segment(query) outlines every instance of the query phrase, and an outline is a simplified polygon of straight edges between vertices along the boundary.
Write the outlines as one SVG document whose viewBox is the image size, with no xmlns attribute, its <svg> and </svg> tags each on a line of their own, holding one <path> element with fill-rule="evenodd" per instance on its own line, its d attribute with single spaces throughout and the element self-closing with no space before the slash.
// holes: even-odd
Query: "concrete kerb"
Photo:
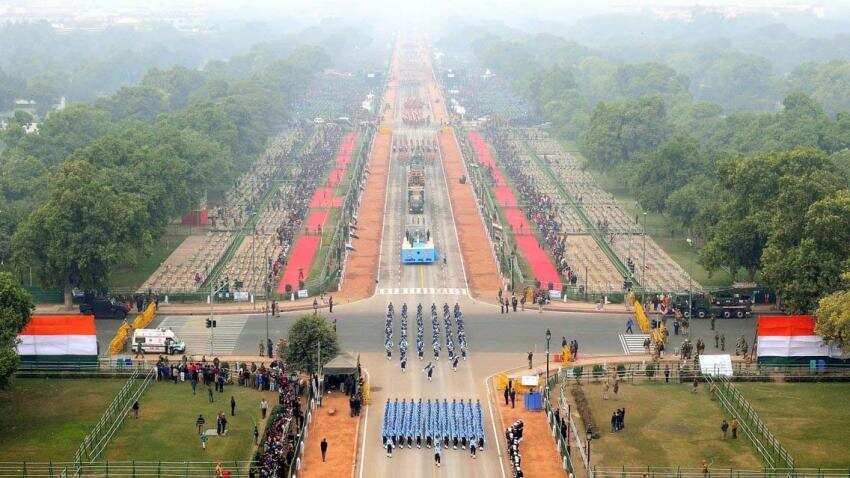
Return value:
<svg viewBox="0 0 850 478">
<path fill-rule="evenodd" d="M 359 478 L 363 478 L 364 465 L 365 459 L 365 443 L 368 426 L 368 421 L 369 411 L 371 407 L 371 404 L 365 404 L 365 413 L 363 421 L 363 425 L 362 436 L 359 447 L 355 454 L 355 466 L 352 472 L 352 478 L 354 477 L 358 468 L 359 468 Z M 366 370 L 367 384 L 369 379 L 369 374 Z M 371 401 L 371 394 L 370 396 L 370 403 Z M 359 428 L 359 421 L 358 426 Z"/>
<path fill-rule="evenodd" d="M 496 443 L 497 455 L 499 458 L 500 469 L 502 478 L 506 478 L 506 475 L 504 465 L 504 457 L 501 450 L 500 441 L 501 436 L 497 429 L 493 409 L 493 395 L 491 391 L 492 378 L 502 372 L 499 372 L 492 374 L 484 379 L 484 385 L 487 392 L 487 400 L 494 437 L 494 442 Z M 500 419 L 501 424 L 501 413 L 499 413 Z"/>
</svg>

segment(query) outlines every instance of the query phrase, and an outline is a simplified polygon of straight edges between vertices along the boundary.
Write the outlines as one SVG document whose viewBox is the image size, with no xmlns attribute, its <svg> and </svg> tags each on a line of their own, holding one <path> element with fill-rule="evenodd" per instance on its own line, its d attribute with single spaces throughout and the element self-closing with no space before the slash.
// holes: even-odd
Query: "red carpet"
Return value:
<svg viewBox="0 0 850 478">
<path fill-rule="evenodd" d="M 291 285 L 293 290 L 297 290 L 300 276 L 304 281 L 309 274 L 310 268 L 320 243 L 320 236 L 312 235 L 302 235 L 296 241 L 289 255 L 289 259 L 279 284 L 278 293 L 284 293 L 287 284 Z"/>
<path fill-rule="evenodd" d="M 347 172 L 347 168 L 343 166 L 344 167 L 338 167 L 333 169 L 329 174 L 327 182 L 327 186 L 332 187 L 336 187 L 344 178 Z"/>
<path fill-rule="evenodd" d="M 334 196 L 334 189 L 345 176 L 356 143 L 357 135 L 353 131 L 345 135 L 340 145 L 336 158 L 335 166 L 329 174 L 326 186 L 318 187 L 311 198 L 309 205 L 311 211 L 303 224 L 308 234 L 303 234 L 297 238 L 289 254 L 289 259 L 278 286 L 278 293 L 285 292 L 286 285 L 290 285 L 293 290 L 297 290 L 299 279 L 306 280 L 308 276 L 321 241 L 321 236 L 318 232 L 319 227 L 323 228 L 330 212 L 327 209 L 341 206 L 343 198 Z"/>
<path fill-rule="evenodd" d="M 511 187 L 507 185 L 501 172 L 494 160 L 486 143 L 477 132 L 471 131 L 468 136 L 480 164 L 491 171 L 492 176 L 496 185 L 492 189 L 495 201 L 501 206 L 521 254 L 529 264 L 537 280 L 545 287 L 551 282 L 555 287 L 560 288 L 561 280 L 549 255 L 541 247 L 533 233 L 530 222 L 518 207 L 516 197 Z"/>
<path fill-rule="evenodd" d="M 332 187 L 326 186 L 324 187 L 318 187 L 314 193 L 309 204 L 309 208 L 313 209 L 320 208 L 326 208 L 335 207 L 338 198 L 334 198 L 334 192 Z"/>
<path fill-rule="evenodd" d="M 497 202 L 497 203 L 503 207 L 517 207 L 517 201 L 513 191 L 509 186 L 495 186 L 491 189 L 493 189 L 494 198 Z"/>
<path fill-rule="evenodd" d="M 356 133 L 352 132 L 348 132 L 344 137 L 341 143 L 339 151 L 337 156 L 336 163 L 337 166 L 344 166 L 350 163 L 353 150 L 356 143 Z"/>
<path fill-rule="evenodd" d="M 311 212 L 304 222 L 304 226 L 310 234 L 314 234 L 320 226 L 323 228 L 329 214 L 327 210 L 319 210 Z"/>
<path fill-rule="evenodd" d="M 500 185 L 504 185 L 505 181 L 500 170 L 496 164 L 491 154 L 488 146 L 484 140 L 477 132 L 472 131 L 468 133 L 468 137 L 475 151 L 478 162 L 491 172 L 495 184 Z"/>
</svg>

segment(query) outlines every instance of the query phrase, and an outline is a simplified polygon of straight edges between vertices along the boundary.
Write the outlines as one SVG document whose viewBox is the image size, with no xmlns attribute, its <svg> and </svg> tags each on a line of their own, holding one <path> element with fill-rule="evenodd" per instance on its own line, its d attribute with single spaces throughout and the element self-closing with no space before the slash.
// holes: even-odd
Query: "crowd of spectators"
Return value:
<svg viewBox="0 0 850 478">
<path fill-rule="evenodd" d="M 540 190 L 535 177 L 528 173 L 529 169 L 527 163 L 521 159 L 519 153 L 513 143 L 509 141 L 504 129 L 494 127 L 489 128 L 486 132 L 502 168 L 510 179 L 518 196 L 518 204 L 530 221 L 535 225 L 542 243 L 552 256 L 557 271 L 570 285 L 575 285 L 579 278 L 568 260 L 566 236 L 562 234 L 563 229 L 558 212 L 560 207 L 556 197 Z M 529 234 L 533 231 L 514 231 L 514 233 Z M 489 174 L 493 177 L 493 171 L 488 170 Z"/>
<path fill-rule="evenodd" d="M 304 420 L 300 399 L 300 384 L 286 375 L 284 368 L 278 367 L 274 361 L 270 367 L 262 372 L 253 373 L 249 376 L 255 376 L 259 386 L 272 386 L 278 393 L 278 405 L 274 407 L 268 418 L 264 436 L 259 446 L 255 460 L 255 468 L 251 470 L 254 476 L 264 477 L 281 477 L 288 476 L 289 467 L 296 458 L 296 439 L 303 424 Z M 251 382 L 246 380 L 245 386 L 251 386 Z"/>
</svg>

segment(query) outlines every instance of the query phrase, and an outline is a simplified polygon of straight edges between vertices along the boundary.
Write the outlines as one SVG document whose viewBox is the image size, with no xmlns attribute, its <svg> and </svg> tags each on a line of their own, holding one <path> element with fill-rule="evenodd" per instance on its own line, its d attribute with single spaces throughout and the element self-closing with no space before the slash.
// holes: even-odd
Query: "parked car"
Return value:
<svg viewBox="0 0 850 478">
<path fill-rule="evenodd" d="M 78 306 L 81 314 L 94 315 L 96 319 L 115 319 L 122 320 L 126 318 L 130 310 L 129 306 L 113 298 L 105 297 L 99 298 L 88 298 Z"/>
</svg>

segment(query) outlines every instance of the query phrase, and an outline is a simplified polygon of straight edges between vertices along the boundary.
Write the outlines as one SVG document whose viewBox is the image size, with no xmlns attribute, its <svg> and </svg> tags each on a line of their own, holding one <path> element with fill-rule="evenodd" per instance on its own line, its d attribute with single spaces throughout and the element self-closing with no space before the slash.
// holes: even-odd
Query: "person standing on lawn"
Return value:
<svg viewBox="0 0 850 478">
<path fill-rule="evenodd" d="M 196 420 L 196 425 L 198 429 L 198 434 L 203 433 L 203 427 L 205 424 L 205 420 L 202 414 L 199 414 L 198 418 Z"/>
<path fill-rule="evenodd" d="M 235 397 L 233 396 L 231 396 L 230 404 L 231 412 L 231 416 L 235 416 L 236 404 Z"/>
<path fill-rule="evenodd" d="M 264 419 L 266 418 L 268 408 L 268 404 L 267 399 L 263 398 L 260 403 L 261 418 Z"/>
<path fill-rule="evenodd" d="M 138 419 L 139 417 L 139 404 L 137 400 L 135 401 L 134 402 L 132 408 L 134 415 L 134 419 Z"/>
</svg>

